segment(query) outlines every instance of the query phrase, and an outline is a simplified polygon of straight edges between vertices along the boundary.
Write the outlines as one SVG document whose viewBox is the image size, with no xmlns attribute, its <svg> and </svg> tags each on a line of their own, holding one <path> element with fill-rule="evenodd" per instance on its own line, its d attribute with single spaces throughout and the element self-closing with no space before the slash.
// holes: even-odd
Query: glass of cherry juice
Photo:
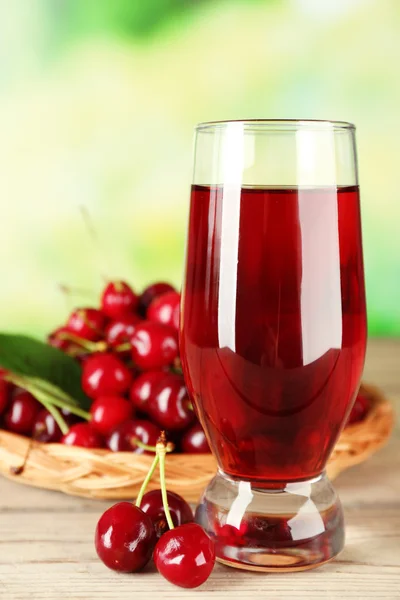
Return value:
<svg viewBox="0 0 400 600">
<path fill-rule="evenodd" d="M 366 345 L 366 312 L 354 125 L 345 122 L 276 120 L 206 122 L 197 126 L 185 278 L 182 297 L 181 334 L 181 354 L 186 381 L 198 415 L 218 464 L 218 473 L 205 490 L 195 516 L 215 540 L 218 561 L 232 566 L 261 571 L 301 570 L 315 567 L 335 557 L 344 545 L 343 515 L 340 500 L 323 470 L 347 418 L 360 384 Z"/>
</svg>

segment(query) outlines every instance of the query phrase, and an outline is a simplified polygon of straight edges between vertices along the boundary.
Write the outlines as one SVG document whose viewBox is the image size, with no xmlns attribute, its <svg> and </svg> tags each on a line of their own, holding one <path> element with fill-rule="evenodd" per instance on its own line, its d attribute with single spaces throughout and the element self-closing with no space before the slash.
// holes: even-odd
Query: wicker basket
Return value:
<svg viewBox="0 0 400 600">
<path fill-rule="evenodd" d="M 36 487 L 61 491 L 73 495 L 101 499 L 130 499 L 135 497 L 152 461 L 151 455 L 137 455 L 127 452 L 114 453 L 106 450 L 95 450 L 56 444 L 33 443 L 26 467 L 20 475 L 13 474 L 12 470 L 22 463 L 30 442 L 28 438 L 0 430 L 0 472 L 7 478 Z M 360 423 L 349 426 L 342 433 L 327 466 L 328 474 L 332 479 L 345 469 L 365 460 L 388 440 L 394 421 L 394 415 L 391 405 L 376 387 L 364 385 L 363 392 L 371 398 L 371 409 L 366 419 Z M 182 454 L 173 454 L 168 456 L 166 474 L 169 488 L 182 495 L 189 501 L 196 501 L 200 494 L 216 471 L 216 461 L 211 454 L 194 455 Z M 159 481 L 156 474 L 148 489 L 159 488 Z"/>
</svg>

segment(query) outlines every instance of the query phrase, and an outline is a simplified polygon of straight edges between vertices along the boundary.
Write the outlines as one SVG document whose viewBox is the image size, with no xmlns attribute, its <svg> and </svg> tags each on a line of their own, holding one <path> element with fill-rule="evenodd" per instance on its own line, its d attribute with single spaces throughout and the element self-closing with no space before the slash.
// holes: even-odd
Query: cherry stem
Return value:
<svg viewBox="0 0 400 600">
<path fill-rule="evenodd" d="M 85 227 L 90 237 L 93 244 L 97 251 L 101 249 L 101 245 L 99 241 L 98 234 L 94 225 L 90 214 L 86 206 L 82 205 L 79 208 Z M 104 273 L 100 273 L 100 274 L 105 282 L 107 282 L 111 279 L 107 278 Z M 110 272 L 108 266 L 106 270 Z"/>
<path fill-rule="evenodd" d="M 42 402 L 42 403 L 48 411 L 53 417 L 56 422 L 60 428 L 60 429 L 64 436 L 69 430 L 69 427 L 57 407 L 50 403 L 45 401 L 43 398 L 37 397 L 37 391 L 35 396 L 38 400 Z M 35 395 L 35 393 L 32 394 Z"/>
<path fill-rule="evenodd" d="M 156 453 L 158 451 L 157 450 L 156 446 L 148 445 L 144 443 L 136 437 L 132 437 L 131 440 L 131 444 L 136 446 L 147 451 Z M 168 442 L 166 446 L 166 452 L 168 453 L 172 452 L 175 448 L 175 446 L 172 442 Z"/>
<path fill-rule="evenodd" d="M 56 407 L 63 408 L 67 410 L 73 414 L 82 418 L 87 421 L 91 421 L 91 414 L 88 412 L 74 405 L 70 405 L 65 403 L 57 398 L 51 398 L 50 403 Z"/>
<path fill-rule="evenodd" d="M 80 346 L 85 350 L 89 352 L 103 352 L 107 350 L 108 346 L 105 341 L 93 342 L 82 338 L 72 333 L 66 332 L 61 332 L 57 335 L 59 339 L 73 342 Z"/>
<path fill-rule="evenodd" d="M 177 374 L 182 375 L 183 373 L 180 357 L 177 357 L 170 368 L 171 372 Z"/>
<path fill-rule="evenodd" d="M 132 437 L 131 440 L 131 444 L 137 446 L 137 447 L 150 452 L 156 452 L 156 447 L 154 446 L 148 445 L 142 442 L 138 438 L 134 437 Z"/>
<path fill-rule="evenodd" d="M 64 434 L 70 429 L 58 409 L 63 408 L 76 415 L 86 420 L 91 420 L 91 415 L 76 405 L 76 401 L 61 390 L 47 381 L 35 378 L 26 378 L 22 376 L 18 376 L 13 374 L 8 374 L 6 379 L 16 385 L 21 387 L 31 393 L 52 415 Z"/>
<path fill-rule="evenodd" d="M 25 384 L 32 385 L 40 389 L 44 392 L 48 394 L 52 398 L 56 398 L 64 402 L 65 405 L 71 406 L 77 406 L 77 401 L 73 397 L 69 395 L 57 386 L 51 383 L 46 380 L 35 377 L 24 378 L 23 376 L 19 376 L 20 381 L 22 382 L 21 387 L 24 387 Z M 61 407 L 65 407 L 64 405 Z"/>
<path fill-rule="evenodd" d="M 156 454 L 149 470 L 143 482 L 138 495 L 136 499 L 135 505 L 139 508 L 149 482 L 152 477 L 157 466 L 159 462 L 159 456 L 160 455 Z"/>
<path fill-rule="evenodd" d="M 44 380 L 37 380 L 36 378 L 32 378 L 31 385 L 35 387 L 41 391 L 40 388 L 43 387 L 42 391 L 48 395 L 48 402 L 57 407 L 66 409 L 70 412 L 88 421 L 91 419 L 91 414 L 77 406 L 75 400 L 58 388 L 50 384 Z M 26 382 L 22 387 L 26 386 Z"/>
<path fill-rule="evenodd" d="M 36 441 L 34 436 L 29 439 L 29 441 L 22 464 L 17 467 L 13 466 L 10 467 L 10 472 L 14 475 L 21 475 L 25 469 L 31 451 L 33 446 L 33 442 Z"/>
<path fill-rule="evenodd" d="M 174 526 L 170 512 L 168 504 L 166 485 L 165 470 L 165 459 L 167 451 L 167 445 L 165 439 L 165 434 L 166 433 L 162 432 L 156 446 L 157 455 L 159 458 L 159 463 L 160 481 L 161 491 L 163 506 L 167 522 L 170 529 L 174 529 Z"/>
<path fill-rule="evenodd" d="M 53 417 L 56 422 L 64 435 L 68 432 L 69 428 L 63 417 L 56 406 L 51 401 L 46 393 L 39 389 L 29 385 L 24 384 L 24 388 L 34 396 L 48 411 Z"/>
<path fill-rule="evenodd" d="M 94 294 L 92 290 L 76 287 L 72 287 L 66 284 L 62 283 L 58 283 L 58 287 L 61 292 L 65 295 L 72 296 L 72 295 L 76 295 L 85 296 L 93 300 L 94 296 Z"/>
<path fill-rule="evenodd" d="M 114 287 L 117 292 L 120 293 L 122 292 L 124 288 L 123 285 L 122 281 L 118 280 L 119 281 L 112 282 L 114 283 Z"/>
<path fill-rule="evenodd" d="M 131 350 L 132 347 L 130 343 L 125 343 L 119 345 L 114 348 L 114 351 L 118 352 L 122 352 L 126 351 Z"/>
</svg>

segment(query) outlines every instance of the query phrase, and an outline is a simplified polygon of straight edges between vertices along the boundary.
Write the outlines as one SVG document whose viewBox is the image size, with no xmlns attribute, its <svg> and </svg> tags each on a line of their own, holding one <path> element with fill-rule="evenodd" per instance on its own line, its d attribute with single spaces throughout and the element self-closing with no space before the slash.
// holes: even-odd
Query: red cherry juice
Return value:
<svg viewBox="0 0 400 600">
<path fill-rule="evenodd" d="M 241 188 L 192 186 L 186 272 L 181 321 L 181 351 L 186 381 L 208 439 L 221 469 L 230 476 L 260 482 L 286 482 L 312 478 L 322 471 L 344 424 L 358 389 L 364 361 L 366 338 L 366 316 L 358 187 L 284 188 Z"/>
</svg>

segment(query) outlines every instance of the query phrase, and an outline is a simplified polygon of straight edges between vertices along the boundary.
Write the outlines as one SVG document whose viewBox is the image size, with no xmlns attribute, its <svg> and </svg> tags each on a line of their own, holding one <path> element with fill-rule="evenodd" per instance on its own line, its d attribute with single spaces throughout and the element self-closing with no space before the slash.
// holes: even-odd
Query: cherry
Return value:
<svg viewBox="0 0 400 600">
<path fill-rule="evenodd" d="M 12 386 L 9 382 L 5 381 L 0 374 L 0 417 L 4 413 L 8 406 L 11 398 Z"/>
<path fill-rule="evenodd" d="M 158 384 L 154 389 L 154 393 L 148 400 L 147 410 L 150 417 L 162 428 L 172 431 L 181 431 L 191 424 L 195 418 L 184 382 L 183 377 L 173 374 L 167 374 Z"/>
<path fill-rule="evenodd" d="M 158 282 L 148 286 L 141 295 L 139 299 L 138 311 L 141 316 L 145 317 L 148 308 L 152 301 L 157 297 L 167 292 L 175 291 L 174 287 L 167 283 L 163 282 Z"/>
<path fill-rule="evenodd" d="M 129 343 L 135 329 L 135 325 L 141 320 L 136 314 L 131 314 L 110 322 L 105 331 L 105 337 L 107 342 L 110 347 L 114 348 L 125 343 Z M 131 355 L 129 349 L 127 352 L 127 356 Z"/>
<path fill-rule="evenodd" d="M 49 443 L 57 442 L 62 438 L 62 433 L 60 428 L 56 422 L 54 418 L 46 409 L 42 409 L 37 415 L 35 421 L 33 425 L 32 436 L 35 440 L 42 442 Z"/>
<path fill-rule="evenodd" d="M 285 518 L 267 517 L 264 515 L 258 515 L 254 514 L 249 520 L 246 525 L 246 530 L 241 532 L 241 536 L 246 535 L 247 543 L 250 541 L 250 545 L 255 544 L 267 544 L 272 547 L 284 544 L 287 545 L 293 539 L 290 526 Z M 303 534 L 307 523 L 305 518 L 303 526 Z M 242 530 L 243 523 L 241 527 Z"/>
<path fill-rule="evenodd" d="M 222 546 L 230 545 L 231 546 L 241 547 L 246 545 L 246 541 L 244 536 L 246 535 L 248 528 L 246 522 L 241 522 L 239 527 L 230 524 L 226 524 L 221 525 L 217 523 L 215 524 L 216 542 L 217 546 L 221 545 Z"/>
<path fill-rule="evenodd" d="M 61 412 L 64 419 L 70 426 L 75 424 L 79 422 L 81 422 L 82 418 L 74 414 L 67 408 L 59 408 L 60 412 Z"/>
<path fill-rule="evenodd" d="M 155 387 L 166 375 L 166 371 L 149 371 L 141 374 L 134 380 L 130 389 L 130 397 L 131 401 L 137 409 L 143 412 L 147 412 L 147 404 L 149 399 L 152 395 Z"/>
<path fill-rule="evenodd" d="M 161 490 L 157 489 L 145 493 L 141 502 L 141 508 L 151 519 L 156 531 L 157 537 L 163 535 L 168 529 L 163 503 Z M 167 502 L 174 526 L 178 526 L 186 523 L 193 522 L 193 513 L 191 508 L 184 498 L 173 492 L 167 490 Z"/>
<path fill-rule="evenodd" d="M 42 406 L 29 392 L 21 391 L 16 393 L 9 407 L 4 416 L 4 422 L 7 429 L 13 432 L 26 435 L 30 435 L 36 418 Z"/>
<path fill-rule="evenodd" d="M 109 449 L 115 452 L 118 451 L 130 451 L 139 454 L 146 453 L 146 450 L 136 445 L 135 440 L 138 440 L 144 444 L 151 446 L 155 446 L 159 436 L 159 430 L 154 424 L 149 421 L 143 420 L 129 420 L 122 423 L 116 427 L 108 438 L 106 443 Z"/>
<path fill-rule="evenodd" d="M 203 429 L 200 423 L 195 423 L 183 436 L 181 442 L 181 447 L 183 452 L 188 453 L 210 453 L 210 448 L 206 437 Z"/>
<path fill-rule="evenodd" d="M 147 319 L 151 321 L 158 322 L 172 327 L 178 330 L 179 328 L 180 306 L 180 294 L 175 291 L 169 291 L 155 298 L 151 303 L 147 311 Z"/>
<path fill-rule="evenodd" d="M 137 325 L 131 340 L 132 350 L 132 358 L 137 367 L 144 370 L 154 370 L 170 365 L 178 356 L 178 341 L 177 332 L 172 328 L 161 324 L 148 321 L 145 321 Z"/>
<path fill-rule="evenodd" d="M 88 448 L 100 448 L 104 445 L 101 437 L 90 423 L 82 422 L 71 426 L 69 430 L 61 439 L 61 443 L 68 445 L 77 446 Z"/>
<path fill-rule="evenodd" d="M 104 290 L 101 299 L 101 306 L 103 313 L 112 319 L 117 319 L 122 318 L 131 314 L 136 310 L 139 301 L 138 297 L 127 283 L 122 281 L 115 281 L 108 284 Z"/>
<path fill-rule="evenodd" d="M 84 391 L 89 397 L 94 398 L 105 395 L 122 394 L 128 390 L 132 381 L 132 374 L 128 367 L 119 359 L 114 355 L 110 353 L 105 353 L 101 354 L 96 354 L 87 358 L 83 365 L 82 380 L 82 387 Z"/>
<path fill-rule="evenodd" d="M 213 542 L 201 526 L 195 523 L 187 523 L 166 532 L 158 541 L 154 550 L 154 562 L 159 572 L 170 582 L 183 588 L 194 588 L 199 586 L 207 580 L 211 573 L 215 563 L 215 551 Z"/>
<path fill-rule="evenodd" d="M 122 423 L 132 417 L 134 408 L 131 403 L 123 397 L 107 395 L 99 396 L 92 404 L 90 410 L 91 416 L 92 414 L 91 424 L 98 432 L 104 436 L 110 435 L 115 428 Z"/>
<path fill-rule="evenodd" d="M 362 421 L 366 416 L 370 409 L 370 402 L 369 398 L 360 392 L 357 396 L 348 418 L 347 425 L 353 424 Z"/>
<path fill-rule="evenodd" d="M 98 521 L 95 534 L 95 545 L 98 556 L 108 568 L 122 572 L 132 572 L 137 571 L 144 567 L 151 558 L 156 538 L 154 529 L 151 519 L 138 507 L 128 502 L 119 502 L 105 511 Z"/>
<path fill-rule="evenodd" d="M 66 327 L 67 331 L 72 333 L 81 338 L 91 341 L 96 341 L 101 339 L 103 334 L 103 330 L 105 323 L 105 316 L 101 311 L 93 308 L 79 308 L 72 313 L 68 319 Z"/>
</svg>

